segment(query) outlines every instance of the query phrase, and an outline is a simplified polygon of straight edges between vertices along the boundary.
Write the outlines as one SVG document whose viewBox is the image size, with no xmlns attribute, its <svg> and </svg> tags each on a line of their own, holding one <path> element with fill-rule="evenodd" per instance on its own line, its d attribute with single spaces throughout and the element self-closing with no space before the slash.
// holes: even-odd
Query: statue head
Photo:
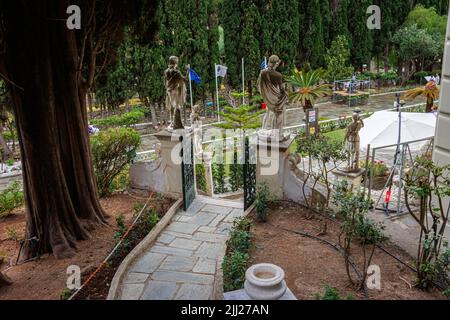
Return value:
<svg viewBox="0 0 450 320">
<path fill-rule="evenodd" d="M 178 65 L 179 61 L 178 57 L 174 56 L 171 56 L 169 59 L 169 67 L 174 67 Z"/>
<path fill-rule="evenodd" d="M 356 108 L 353 112 L 352 119 L 353 117 L 354 122 L 358 121 L 360 118 L 360 113 L 363 111 L 359 108 Z"/>
<path fill-rule="evenodd" d="M 269 59 L 269 63 L 268 63 L 270 67 L 274 68 L 274 69 L 278 67 L 281 61 L 279 57 L 276 55 L 271 55 Z"/>
</svg>

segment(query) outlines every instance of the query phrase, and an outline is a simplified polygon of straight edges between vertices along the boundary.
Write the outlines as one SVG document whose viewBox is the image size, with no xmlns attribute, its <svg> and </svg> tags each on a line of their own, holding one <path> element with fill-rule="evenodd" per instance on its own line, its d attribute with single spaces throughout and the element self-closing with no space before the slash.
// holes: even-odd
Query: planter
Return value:
<svg viewBox="0 0 450 320">
<path fill-rule="evenodd" d="M 244 288 L 249 297 L 255 300 L 276 300 L 282 297 L 285 293 L 287 289 L 286 282 L 284 281 L 285 273 L 280 267 L 272 264 L 262 263 L 263 264 L 252 265 L 246 272 L 246 280 L 244 284 Z"/>
</svg>

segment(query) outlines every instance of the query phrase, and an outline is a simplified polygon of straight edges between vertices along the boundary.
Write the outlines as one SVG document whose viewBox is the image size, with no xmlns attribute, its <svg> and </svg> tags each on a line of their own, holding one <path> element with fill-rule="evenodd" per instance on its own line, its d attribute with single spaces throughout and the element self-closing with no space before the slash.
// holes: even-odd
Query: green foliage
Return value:
<svg viewBox="0 0 450 320">
<path fill-rule="evenodd" d="M 325 291 L 323 294 L 317 293 L 315 295 L 315 299 L 318 300 L 343 300 L 338 290 L 335 288 L 328 285 L 325 285 Z M 353 300 L 354 298 L 354 296 L 350 295 L 348 295 L 345 300 Z"/>
<path fill-rule="evenodd" d="M 345 36 L 340 35 L 334 39 L 331 45 L 330 49 L 327 50 L 327 54 L 325 57 L 327 68 L 327 79 L 330 81 L 346 79 L 350 77 L 354 71 L 354 68 L 350 64 L 350 53 L 349 42 Z"/>
<path fill-rule="evenodd" d="M 327 84 L 322 84 L 321 82 L 324 78 L 326 74 L 326 71 L 322 69 L 306 72 L 294 72 L 292 76 L 286 77 L 286 81 L 296 89 L 290 95 L 292 102 L 300 102 L 304 109 L 312 108 L 315 104 L 318 99 L 326 96 L 332 94 L 331 85 Z"/>
<path fill-rule="evenodd" d="M 444 45 L 442 39 L 434 36 L 429 33 L 424 29 L 420 29 L 415 23 L 414 25 L 404 27 L 398 30 L 392 39 L 392 40 L 396 47 L 396 52 L 399 60 L 404 63 L 408 63 L 408 75 L 412 77 L 410 66 L 415 66 L 416 70 L 412 69 L 412 71 L 421 70 L 432 64 L 442 57 Z M 408 76 L 405 80 L 409 80 Z"/>
<path fill-rule="evenodd" d="M 13 166 L 14 164 L 14 159 L 8 159 L 7 158 L 6 163 L 8 166 Z"/>
<path fill-rule="evenodd" d="M 347 181 L 342 181 L 337 185 L 335 194 L 333 196 L 333 203 L 335 207 L 334 215 L 342 219 L 341 228 L 343 237 L 341 245 L 346 255 L 345 262 L 348 279 L 351 283 L 355 283 L 350 272 L 350 261 L 348 257 L 355 251 L 351 249 L 353 241 L 359 241 L 361 245 L 362 255 L 363 259 L 362 264 L 362 268 L 363 276 L 356 282 L 359 288 L 363 288 L 367 277 L 367 267 L 370 266 L 376 246 L 384 242 L 388 239 L 383 232 L 383 224 L 376 223 L 365 216 L 372 204 L 365 198 L 365 195 L 361 191 L 353 192 L 350 188 Z M 367 247 L 370 247 L 370 251 L 367 255 Z M 341 243 L 341 236 L 339 238 Z"/>
<path fill-rule="evenodd" d="M 67 289 L 69 288 L 64 288 L 61 292 L 60 296 L 60 300 L 67 300 L 72 296 L 75 291 L 76 290 Z"/>
<path fill-rule="evenodd" d="M 244 180 L 243 173 L 243 166 L 240 162 L 239 160 L 239 156 L 237 148 L 237 140 L 235 137 L 234 141 L 233 158 L 233 162 L 230 166 L 230 177 L 231 191 L 235 191 L 239 190 L 239 188 L 243 187 Z"/>
<path fill-rule="evenodd" d="M 150 230 L 158 223 L 160 219 L 156 210 L 152 209 L 145 215 L 145 221 L 147 225 L 147 226 Z"/>
<path fill-rule="evenodd" d="M 123 126 L 129 126 L 140 122 L 146 117 L 143 111 L 137 110 L 133 110 L 119 115 L 113 115 L 109 117 L 97 119 L 93 119 L 89 122 L 93 125 L 102 127 Z"/>
<path fill-rule="evenodd" d="M 116 219 L 117 229 L 114 235 L 114 239 L 117 241 L 118 241 L 123 237 L 127 230 L 127 227 L 125 223 L 125 219 L 123 215 L 122 214 L 116 217 Z"/>
<path fill-rule="evenodd" d="M 16 181 L 11 184 L 4 190 L 0 192 L 0 217 L 5 217 L 11 214 L 14 209 L 21 207 L 24 203 L 24 196 L 21 182 Z"/>
<path fill-rule="evenodd" d="M 268 208 L 268 204 L 270 201 L 270 191 L 268 186 L 266 182 L 258 183 L 257 187 L 255 199 L 255 205 L 256 215 L 258 219 L 264 222 L 266 221 L 267 217 Z"/>
<path fill-rule="evenodd" d="M 225 112 L 220 112 L 221 117 L 223 117 L 223 123 L 218 124 L 214 125 L 219 128 L 225 129 L 229 129 L 240 130 L 244 131 L 248 129 L 255 129 L 261 127 L 261 120 L 260 116 L 266 111 L 262 110 L 257 110 L 257 106 L 242 105 L 236 108 L 228 106 L 224 106 Z"/>
<path fill-rule="evenodd" d="M 225 193 L 229 190 L 228 189 L 225 183 L 225 164 L 221 163 L 213 163 L 212 166 L 212 172 L 214 188 L 214 193 L 219 194 Z"/>
<path fill-rule="evenodd" d="M 449 216 L 448 204 L 444 205 L 445 201 L 450 197 L 450 165 L 439 166 L 427 157 L 417 157 L 412 167 L 407 169 L 404 176 L 405 184 L 405 193 L 404 197 L 410 216 L 416 221 L 420 228 L 420 236 L 417 257 L 418 282 L 421 288 L 428 289 L 436 282 L 448 287 L 449 283 L 448 278 L 449 264 L 449 260 L 448 240 L 444 238 Z M 418 209 L 414 210 L 409 203 L 411 198 L 416 199 L 420 204 Z"/>
<path fill-rule="evenodd" d="M 405 26 L 409 27 L 415 25 L 419 28 L 426 30 L 429 34 L 439 36 L 442 40 L 445 36 L 447 23 L 447 15 L 439 15 L 436 9 L 432 7 L 428 8 L 424 6 L 419 4 L 413 10 L 409 12 L 405 22 Z"/>
<path fill-rule="evenodd" d="M 224 291 L 226 292 L 243 288 L 243 286 L 245 279 L 245 274 L 249 258 L 249 251 L 251 247 L 251 241 L 252 237 L 250 231 L 252 223 L 249 219 L 244 217 L 236 219 L 233 224 L 233 228 L 230 234 L 230 238 L 228 241 L 228 250 L 222 263 L 224 283 Z"/>
<path fill-rule="evenodd" d="M 361 161 L 360 164 L 361 168 L 365 168 L 367 167 L 368 171 L 368 176 L 372 176 L 372 169 L 373 171 L 373 177 L 384 177 L 388 173 L 388 169 L 384 161 L 379 161 L 375 160 L 373 165 L 372 167 L 372 162 L 369 162 L 367 166 L 365 161 Z"/>
<path fill-rule="evenodd" d="M 237 229 L 233 229 L 230 233 L 230 238 L 228 241 L 228 247 L 230 251 L 248 252 L 249 249 L 251 245 L 251 235 L 248 231 L 244 230 Z"/>
<path fill-rule="evenodd" d="M 116 177 L 133 161 L 136 155 L 136 151 L 141 141 L 140 135 L 132 129 L 126 128 L 115 128 L 103 131 L 91 138 L 91 146 L 93 158 L 93 165 L 97 180 L 97 184 L 100 196 L 104 196 L 110 194 L 113 190 L 114 185 L 113 182 Z"/>
<path fill-rule="evenodd" d="M 198 191 L 199 190 L 206 191 L 207 184 L 206 177 L 206 168 L 204 162 L 195 164 L 196 182 Z"/>
<path fill-rule="evenodd" d="M 225 256 L 222 263 L 223 274 L 224 290 L 226 292 L 236 290 L 243 288 L 245 280 L 245 274 L 249 257 L 247 253 L 237 251 Z"/>
</svg>

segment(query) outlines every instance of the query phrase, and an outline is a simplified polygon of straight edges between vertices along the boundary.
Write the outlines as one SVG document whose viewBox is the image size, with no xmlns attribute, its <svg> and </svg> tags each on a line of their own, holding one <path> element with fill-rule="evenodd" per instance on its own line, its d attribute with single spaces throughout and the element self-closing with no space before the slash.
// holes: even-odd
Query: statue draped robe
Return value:
<svg viewBox="0 0 450 320">
<path fill-rule="evenodd" d="M 263 122 L 262 128 L 266 130 L 282 129 L 284 125 L 284 110 L 285 106 L 288 101 L 288 96 L 284 89 L 282 74 L 270 67 L 261 71 L 258 81 L 258 89 L 262 96 L 264 101 L 267 105 L 267 110 Z"/>
<path fill-rule="evenodd" d="M 171 124 L 173 127 L 173 129 L 183 129 L 183 125 L 181 119 L 181 111 L 185 103 L 186 99 L 186 86 L 184 77 L 178 69 L 174 68 L 168 68 L 165 72 L 166 101 L 166 107 L 169 111 L 171 115 Z"/>
</svg>

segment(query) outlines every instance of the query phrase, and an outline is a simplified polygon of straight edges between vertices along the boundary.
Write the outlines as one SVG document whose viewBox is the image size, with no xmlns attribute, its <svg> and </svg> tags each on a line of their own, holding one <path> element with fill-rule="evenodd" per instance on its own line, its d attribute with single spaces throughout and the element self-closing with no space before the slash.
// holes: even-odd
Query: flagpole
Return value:
<svg viewBox="0 0 450 320">
<path fill-rule="evenodd" d="M 215 73 L 216 91 L 216 106 L 217 110 L 218 122 L 220 122 L 220 115 L 219 98 L 219 91 L 217 75 L 217 64 L 215 64 Z"/>
<path fill-rule="evenodd" d="M 243 91 L 242 104 L 245 104 L 245 77 L 244 75 L 245 73 L 244 58 L 242 58 L 242 89 Z"/>
<path fill-rule="evenodd" d="M 190 95 L 191 111 L 193 107 L 193 102 L 192 87 L 191 71 L 189 68 L 189 83 Z"/>
</svg>

